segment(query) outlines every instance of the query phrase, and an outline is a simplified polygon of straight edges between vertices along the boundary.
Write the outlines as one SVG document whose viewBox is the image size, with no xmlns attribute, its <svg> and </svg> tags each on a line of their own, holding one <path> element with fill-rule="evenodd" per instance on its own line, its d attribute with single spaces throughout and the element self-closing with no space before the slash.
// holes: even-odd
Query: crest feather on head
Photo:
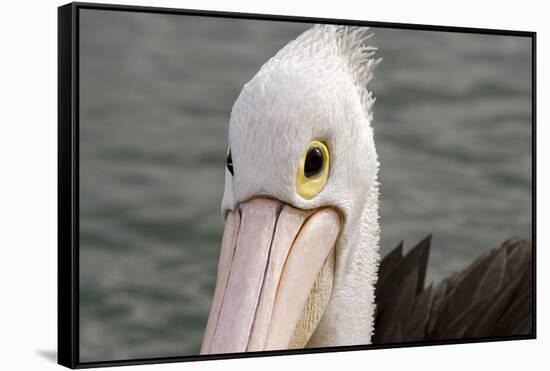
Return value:
<svg viewBox="0 0 550 371">
<path fill-rule="evenodd" d="M 317 24 L 286 45 L 274 56 L 263 65 L 258 74 L 268 73 L 274 68 L 279 68 L 283 65 L 299 63 L 309 65 L 314 65 L 321 69 L 324 62 L 328 68 L 346 68 L 357 90 L 368 119 L 372 119 L 372 106 L 376 100 L 367 89 L 367 84 L 373 77 L 372 71 L 382 59 L 373 57 L 377 48 L 365 43 L 373 34 L 368 32 L 368 27 L 359 27 Z"/>
</svg>

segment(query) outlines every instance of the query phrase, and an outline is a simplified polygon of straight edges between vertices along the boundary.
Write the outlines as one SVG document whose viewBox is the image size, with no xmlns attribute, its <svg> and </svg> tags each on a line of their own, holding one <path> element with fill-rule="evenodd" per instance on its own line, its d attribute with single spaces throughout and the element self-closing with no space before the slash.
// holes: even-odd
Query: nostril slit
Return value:
<svg viewBox="0 0 550 371">
<path fill-rule="evenodd" d="M 278 218 L 284 207 L 284 204 L 282 202 L 278 202 L 276 213 L 276 217 Z"/>
</svg>

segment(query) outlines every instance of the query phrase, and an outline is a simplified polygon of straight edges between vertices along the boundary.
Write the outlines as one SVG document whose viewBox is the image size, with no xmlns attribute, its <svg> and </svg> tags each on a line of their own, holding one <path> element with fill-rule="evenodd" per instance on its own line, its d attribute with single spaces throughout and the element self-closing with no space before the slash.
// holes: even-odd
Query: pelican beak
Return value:
<svg viewBox="0 0 550 371">
<path fill-rule="evenodd" d="M 332 254 L 341 226 L 341 217 L 332 207 L 313 210 L 301 210 L 275 200 L 256 198 L 241 204 L 226 215 L 225 227 L 218 267 L 216 288 L 202 345 L 201 354 L 229 353 L 281 349 L 287 349 L 314 283 L 326 262 Z"/>
</svg>

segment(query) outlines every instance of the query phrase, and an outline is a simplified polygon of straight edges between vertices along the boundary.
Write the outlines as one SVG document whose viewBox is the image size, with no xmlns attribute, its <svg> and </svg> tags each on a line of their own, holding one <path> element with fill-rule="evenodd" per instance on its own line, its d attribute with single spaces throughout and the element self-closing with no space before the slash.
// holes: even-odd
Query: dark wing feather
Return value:
<svg viewBox="0 0 550 371">
<path fill-rule="evenodd" d="M 410 317 L 405 319 L 406 323 L 404 332 L 405 336 L 402 340 L 406 342 L 415 341 L 420 341 L 424 337 L 425 329 L 429 319 L 430 307 L 433 301 L 433 289 L 431 285 L 419 295 L 415 301 L 413 311 Z"/>
<path fill-rule="evenodd" d="M 392 341 L 397 338 L 396 333 L 400 334 L 398 338 L 408 338 L 409 334 L 403 333 L 407 318 L 413 313 L 414 302 L 423 290 L 431 239 L 430 235 L 410 251 L 406 256 L 402 257 L 402 244 L 398 245 L 380 264 L 380 277 L 384 277 L 379 282 L 375 291 L 377 299 L 377 311 L 375 325 L 374 342 L 385 342 Z"/>
<path fill-rule="evenodd" d="M 382 260 L 379 269 L 379 280 L 375 290 L 377 307 L 375 318 L 375 329 L 372 340 L 374 344 L 447 339 L 462 339 L 497 336 L 526 335 L 532 334 L 532 305 L 533 299 L 532 282 L 532 246 L 529 240 L 514 239 L 505 241 L 502 245 L 483 254 L 465 269 L 449 277 L 438 284 L 424 289 L 424 285 L 431 241 L 430 235 L 404 256 L 402 242 Z"/>
<path fill-rule="evenodd" d="M 497 323 L 496 330 L 497 334 L 508 334 L 513 333 L 517 325 L 522 322 L 522 320 L 528 317 L 532 314 L 532 291 L 528 290 L 521 295 L 510 307 L 506 313 L 501 317 Z"/>
</svg>

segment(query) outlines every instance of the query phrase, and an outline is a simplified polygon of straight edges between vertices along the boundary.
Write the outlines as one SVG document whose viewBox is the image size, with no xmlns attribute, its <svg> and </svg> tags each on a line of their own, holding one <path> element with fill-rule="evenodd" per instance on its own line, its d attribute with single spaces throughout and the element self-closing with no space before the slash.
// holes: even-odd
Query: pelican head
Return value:
<svg viewBox="0 0 550 371">
<path fill-rule="evenodd" d="M 288 44 L 269 60 L 243 88 L 233 107 L 230 120 L 228 158 L 222 207 L 225 227 L 218 267 L 217 284 L 200 353 L 225 353 L 322 346 L 368 344 L 373 333 L 374 285 L 377 278 L 379 228 L 378 223 L 378 161 L 371 124 L 374 99 L 366 87 L 377 61 L 371 58 L 375 48 L 366 46 L 366 29 L 317 24 Z"/>
</svg>

